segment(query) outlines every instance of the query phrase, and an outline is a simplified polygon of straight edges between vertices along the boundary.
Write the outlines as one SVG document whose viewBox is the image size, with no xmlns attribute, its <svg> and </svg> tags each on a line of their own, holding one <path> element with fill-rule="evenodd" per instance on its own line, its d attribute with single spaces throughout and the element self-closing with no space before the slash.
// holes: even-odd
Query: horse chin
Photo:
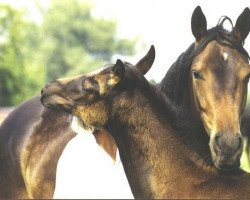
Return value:
<svg viewBox="0 0 250 200">
<path fill-rule="evenodd" d="M 44 97 L 42 95 L 41 100 L 41 102 L 45 107 L 57 110 L 62 110 L 67 113 L 72 114 L 72 110 L 75 108 L 75 104 L 74 102 L 59 96 L 53 95 L 54 96 Z"/>
<path fill-rule="evenodd" d="M 235 162 L 228 164 L 227 162 L 220 162 L 219 159 L 217 159 L 212 162 L 214 162 L 214 166 L 217 167 L 215 168 L 221 172 L 233 172 L 239 170 L 240 166 L 240 160 L 236 160 Z"/>
<path fill-rule="evenodd" d="M 48 104 L 43 106 L 47 107 L 46 108 L 55 110 L 60 111 L 62 111 L 69 114 L 72 114 L 72 109 L 59 105 L 54 105 Z"/>
<path fill-rule="evenodd" d="M 78 117 L 74 116 L 71 124 L 71 128 L 77 133 L 80 133 L 84 131 L 88 131 L 92 132 L 98 129 L 94 127 L 87 124 Z"/>
</svg>

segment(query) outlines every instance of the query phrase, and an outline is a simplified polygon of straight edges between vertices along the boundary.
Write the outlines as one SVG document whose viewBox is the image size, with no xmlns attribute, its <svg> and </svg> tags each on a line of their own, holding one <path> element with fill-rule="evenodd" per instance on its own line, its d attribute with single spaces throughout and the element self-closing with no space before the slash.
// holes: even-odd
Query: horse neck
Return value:
<svg viewBox="0 0 250 200">
<path fill-rule="evenodd" d="M 175 131 L 175 135 L 190 149 L 195 152 L 199 155 L 200 159 L 205 161 L 207 165 L 212 165 L 212 160 L 211 155 L 209 147 L 209 138 L 200 117 L 191 107 L 192 96 L 190 87 L 191 87 L 190 82 L 186 83 L 181 95 L 177 93 L 177 96 L 174 91 L 170 92 L 175 87 L 166 88 L 168 82 L 170 82 L 170 86 L 175 83 L 178 79 L 173 79 L 176 75 L 174 64 L 166 75 L 165 80 L 161 84 L 157 85 L 155 89 L 153 90 L 155 94 L 158 94 L 158 99 L 163 97 L 165 104 L 168 105 L 166 109 L 170 110 L 170 112 L 166 112 L 164 116 L 171 116 L 169 121 L 174 129 Z M 176 84 L 176 89 L 179 90 L 180 84 Z M 183 60 L 181 55 L 178 61 Z M 191 81 L 186 78 L 186 82 Z M 164 90 L 168 88 L 170 90 Z M 180 62 L 183 63 L 184 61 Z M 153 95 L 151 96 L 157 96 Z"/>
<path fill-rule="evenodd" d="M 192 174 L 191 171 L 196 171 L 195 162 L 198 158 L 195 152 L 190 151 L 176 135 L 165 116 L 155 110 L 155 107 L 138 96 L 134 99 L 126 100 L 123 96 L 122 100 L 126 108 L 117 105 L 113 106 L 112 113 L 113 117 L 108 130 L 113 136 L 117 144 L 122 162 L 129 182 L 135 198 L 151 198 L 155 197 L 162 198 L 166 197 L 167 187 L 171 182 L 171 180 L 182 178 L 180 172 L 181 171 L 187 174 Z M 190 172 L 186 172 L 187 168 L 185 163 L 188 159 L 193 167 L 189 167 Z"/>
<path fill-rule="evenodd" d="M 58 161 L 61 154 L 66 145 L 75 135 L 70 126 L 71 122 L 69 115 L 62 112 L 48 109 L 44 109 L 42 115 L 37 123 L 38 124 L 33 125 L 32 130 L 26 132 L 30 132 L 25 138 L 20 152 L 21 160 L 21 167 L 22 175 L 24 179 L 26 187 L 29 192 L 30 197 L 34 198 L 41 197 L 47 198 L 51 198 L 53 195 L 55 184 L 56 170 Z M 42 195 L 40 191 L 46 191 Z"/>
<path fill-rule="evenodd" d="M 192 107 L 192 87 L 190 79 L 190 75 L 191 63 L 192 60 L 190 56 L 193 54 L 194 48 L 194 44 L 191 44 L 189 48 L 183 53 L 179 56 L 175 63 L 173 63 L 163 79 L 156 87 L 162 92 L 170 99 L 171 103 L 176 105 L 178 107 L 177 110 L 182 114 L 176 114 L 175 120 L 172 124 L 177 133 L 185 142 L 190 148 L 197 152 L 202 159 L 207 158 L 210 151 L 208 146 L 209 140 L 200 117 Z M 187 129 L 190 132 L 187 135 Z"/>
<path fill-rule="evenodd" d="M 189 111 L 191 110 L 190 97 L 190 81 L 189 77 L 191 65 L 191 58 L 190 60 L 193 51 L 195 47 L 195 45 L 193 42 L 185 52 L 183 52 L 171 66 L 167 72 L 165 76 L 160 83 L 159 82 L 158 88 L 164 93 L 174 102 L 178 105 L 183 107 L 185 110 Z"/>
</svg>

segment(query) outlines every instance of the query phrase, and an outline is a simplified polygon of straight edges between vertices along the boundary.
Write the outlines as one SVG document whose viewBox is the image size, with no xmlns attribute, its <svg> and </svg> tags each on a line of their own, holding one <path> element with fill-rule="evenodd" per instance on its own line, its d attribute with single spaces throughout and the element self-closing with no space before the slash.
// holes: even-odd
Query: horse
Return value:
<svg viewBox="0 0 250 200">
<path fill-rule="evenodd" d="M 69 114 L 62 111 L 57 111 L 43 107 L 40 101 L 40 96 L 36 96 L 16 108 L 5 120 L 0 127 L 0 198 L 52 198 L 54 193 L 55 188 L 56 170 L 59 159 L 65 147 L 70 140 L 75 137 L 76 133 L 71 129 L 72 115 Z M 115 160 L 116 154 L 116 145 L 111 135 L 105 130 L 93 131 L 97 143 L 102 147 L 113 160 Z M 155 50 L 153 45 L 148 52 L 137 64 L 144 68 L 153 64 L 155 56 Z"/>
<path fill-rule="evenodd" d="M 77 136 L 68 143 L 58 161 L 56 176 L 56 185 L 53 198 L 58 199 L 75 199 L 79 198 L 84 199 L 115 199 L 130 199 L 134 198 L 128 183 L 119 155 L 119 151 L 118 150 L 115 162 L 110 158 L 106 152 L 101 149 L 96 142 L 91 130 L 90 132 L 79 128 L 79 126 L 75 126 L 75 122 L 73 119 L 72 124 L 72 128 L 77 132 Z"/>
<path fill-rule="evenodd" d="M 250 131 L 249 127 L 242 124 L 243 133 L 241 133 L 241 121 L 246 104 L 247 94 L 247 86 L 250 75 L 249 56 L 247 52 L 243 47 L 244 41 L 249 33 L 250 29 L 250 11 L 248 7 L 240 14 L 232 31 L 228 31 L 223 28 L 223 24 L 227 20 L 232 24 L 231 19 L 225 16 L 221 18 L 217 25 L 207 31 L 207 25 L 206 18 L 199 5 L 193 12 L 191 20 L 191 27 L 195 40 L 184 53 L 181 54 L 176 61 L 170 68 L 158 86 L 162 91 L 186 113 L 186 117 L 183 121 L 191 119 L 200 126 L 199 132 L 201 137 L 205 137 L 206 134 L 210 139 L 209 146 L 215 166 L 220 170 L 228 170 L 239 167 L 240 163 L 240 157 L 242 153 L 243 143 L 242 135 Z M 250 116 L 245 116 L 244 121 L 249 124 Z"/>
<path fill-rule="evenodd" d="M 61 128 L 56 126 L 58 124 L 50 124 L 51 120 L 46 121 L 46 117 L 52 115 L 59 120 L 59 118 L 62 118 L 62 122 L 68 121 L 70 122 L 64 125 L 68 128 L 65 128 L 66 132 L 65 134 L 68 138 L 63 144 L 63 142 L 59 145 L 62 145 L 63 150 L 65 146 L 69 140 L 73 137 L 74 137 L 74 133 L 71 132 L 70 126 L 71 116 L 67 114 L 61 113 L 61 114 L 48 109 L 44 111 L 39 104 L 39 97 L 35 97 L 35 98 L 25 103 L 25 108 L 20 111 L 22 112 L 18 112 L 14 111 L 9 117 L 6 121 L 8 120 L 8 124 L 6 122 L 4 127 L 0 128 L 0 138 L 3 134 L 6 139 L 2 140 L 4 144 L 0 144 L 3 147 L 0 147 L 5 152 L 11 151 L 10 147 L 6 145 L 10 139 L 10 138 L 15 139 L 15 137 L 22 137 L 22 135 L 32 135 L 34 134 L 33 127 L 39 122 L 41 126 L 42 127 L 46 127 L 48 122 L 51 126 L 48 128 L 54 130 L 54 132 L 58 132 L 58 137 L 61 133 Z M 171 68 L 167 74 L 168 79 L 165 76 L 165 85 L 167 81 L 168 82 L 170 87 L 169 88 L 173 87 L 172 91 L 169 90 L 171 89 L 165 89 L 168 87 L 162 87 L 162 83 L 160 89 L 167 94 L 171 99 L 177 102 L 177 104 L 181 101 L 181 97 L 172 98 L 179 95 L 177 90 L 182 91 L 182 87 L 187 85 L 188 81 L 184 81 L 184 84 L 183 82 L 179 75 L 183 73 L 180 68 L 175 71 L 179 73 L 173 73 L 173 66 L 176 64 L 177 67 L 182 65 L 177 65 L 177 61 Z M 38 191 L 42 191 L 44 192 L 36 192 L 33 190 L 29 196 L 30 197 L 34 196 L 37 197 L 43 198 L 43 197 L 44 196 L 40 196 L 41 193 L 46 194 L 44 193 L 50 194 L 49 196 L 45 196 L 44 198 L 49 198 L 53 197 L 50 195 L 53 193 L 54 189 L 54 181 L 55 173 L 52 174 L 54 175 L 48 176 L 48 180 L 52 180 L 52 184 L 50 184 L 51 192 L 46 192 L 42 189 L 43 187 L 38 185 L 37 189 Z M 206 134 L 206 130 L 205 132 L 203 124 L 201 121 L 200 117 L 197 117 L 194 113 L 194 116 L 192 112 L 192 115 L 185 118 L 185 120 L 192 118 L 198 125 L 199 123 L 200 128 L 198 131 L 202 136 L 202 133 Z M 95 133 L 103 133 L 100 135 L 102 135 L 106 138 L 105 143 L 112 144 L 113 142 L 113 138 L 109 136 L 108 135 L 108 134 L 100 131 Z M 245 22 L 245 23 L 242 22 L 249 20 L 247 18 L 243 16 L 244 20 L 239 18 L 237 19 L 241 21 L 235 24 L 243 24 L 246 31 L 249 23 Z M 113 144 L 110 149 L 108 146 L 108 151 L 114 159 L 115 157 L 115 153 L 116 149 L 115 144 Z M 1 156 L 5 158 L 0 160 L 4 163 L 5 161 L 10 163 L 13 164 L 12 161 L 8 161 L 10 153 L 4 153 L 7 155 Z M 8 171 L 7 169 L 12 169 L 13 167 L 9 168 L 5 166 L 1 167 L 6 169 L 3 169 L 0 168 L 0 173 L 3 174 L 7 172 Z M 61 152 L 56 156 L 55 157 L 55 162 L 56 164 L 51 166 L 52 169 L 55 169 L 57 164 L 58 157 L 60 156 Z M 184 106 L 182 106 L 184 111 L 185 110 L 190 110 L 191 105 L 188 103 Z M 188 90 L 185 90 L 185 95 L 182 95 L 185 97 L 182 102 L 185 102 L 184 99 L 189 99 L 190 94 L 187 93 Z M 178 59 L 178 63 L 183 63 L 184 58 L 188 58 L 183 55 Z M 200 22 L 199 21 L 195 22 L 195 20 L 192 20 L 193 27 L 199 27 L 198 26 Z M 35 115 L 37 120 L 37 121 L 33 120 L 30 122 L 30 118 L 25 116 L 30 116 Z M 243 116 L 243 122 L 247 122 L 249 121 L 249 117 L 247 116 Z M 250 132 L 247 130 L 250 130 L 247 126 L 244 126 L 244 132 L 242 129 L 242 133 L 246 132 Z M 22 125 L 18 124 L 19 125 L 12 127 L 14 126 L 12 125 L 16 123 L 16 121 L 21 121 Z M 37 131 L 37 135 L 40 131 L 41 133 L 46 135 L 46 133 L 43 133 L 40 129 L 42 129 L 38 127 L 36 131 Z M 20 132 L 19 134 L 20 126 L 24 126 L 27 127 Z M 194 46 L 198 47 L 198 43 L 200 42 L 201 44 L 201 41 L 197 41 L 194 45 Z M 4 182 L 3 183 L 5 185 L 5 189 L 6 188 L 10 186 Z M 43 111 L 48 113 L 47 115 L 42 115 Z M 21 180 L 24 178 L 14 178 L 17 180 Z M 242 35 L 244 36 L 244 32 L 246 38 L 246 33 L 243 31 Z M 192 19 L 196 19 L 198 17 L 192 17 Z M 206 136 L 204 136 L 204 140 L 207 140 Z M 6 180 L 6 177 L 4 177 L 4 178 L 0 180 Z M 8 191 L 4 193 L 6 194 L 10 194 Z M 23 186 L 23 183 L 18 184 Z M 19 113 L 23 113 L 21 115 L 17 114 Z M 26 183 L 26 185 L 31 185 L 28 183 Z M 197 35 L 195 31 L 193 33 Z M 69 130 L 69 133 L 67 133 L 67 130 Z M 240 30 L 239 28 L 235 30 Z M 184 123 L 180 121 L 179 123 Z M 185 54 L 188 56 L 188 53 Z M 172 75 L 172 79 L 170 78 Z M 50 112 L 54 112 L 53 114 Z M 16 183 L 12 184 L 15 185 Z M 194 13 L 193 16 L 195 16 Z M 196 13 L 198 12 L 193 12 Z M 194 28 L 192 29 L 195 30 Z M 198 55 L 198 50 L 197 53 Z M 109 151 L 111 150 L 112 152 Z M 0 193 L 1 195 L 1 190 Z"/>
<path fill-rule="evenodd" d="M 57 162 L 64 148 L 70 139 L 74 137 L 75 133 L 70 129 L 71 117 L 63 112 L 46 109 L 40 104 L 38 96 L 22 104 L 10 114 L 0 127 L 0 194 L 0 198 L 52 198 L 53 196 Z"/>
<path fill-rule="evenodd" d="M 182 116 L 182 111 L 166 96 L 155 86 L 147 81 L 143 75 L 148 71 L 118 59 L 115 64 L 110 64 L 96 72 L 63 79 L 59 79 L 48 84 L 42 90 L 41 102 L 46 107 L 63 110 L 75 116 L 78 125 L 88 130 L 105 129 L 112 135 L 118 147 L 122 163 L 132 191 L 135 198 L 151 199 L 156 198 L 241 198 L 250 198 L 250 175 L 237 168 L 232 171 L 220 171 L 213 165 L 208 163 L 207 156 L 210 154 L 208 146 L 208 140 L 202 140 L 199 136 L 194 143 L 193 134 L 199 135 L 196 131 L 193 133 L 196 124 L 191 121 L 187 124 L 178 124 L 178 131 L 175 130 L 176 126 L 176 120 Z"/>
</svg>

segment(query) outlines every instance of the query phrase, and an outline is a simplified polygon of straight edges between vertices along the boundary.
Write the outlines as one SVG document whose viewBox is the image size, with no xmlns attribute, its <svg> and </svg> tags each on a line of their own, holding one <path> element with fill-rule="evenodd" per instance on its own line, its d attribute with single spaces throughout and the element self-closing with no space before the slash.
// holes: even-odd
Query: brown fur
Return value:
<svg viewBox="0 0 250 200">
<path fill-rule="evenodd" d="M 84 124 L 95 124 L 95 127 L 103 127 L 103 125 L 107 122 L 108 118 L 107 116 L 107 112 L 98 112 L 98 110 L 105 110 L 107 106 L 103 105 L 103 102 L 99 101 L 95 104 L 95 108 L 96 112 L 92 112 L 92 110 L 93 108 L 89 106 L 78 106 L 73 112 L 73 114 L 80 117 L 81 118 L 85 119 Z M 85 130 L 86 128 L 87 130 L 92 128 L 92 131 L 94 131 L 92 127 L 90 127 L 84 126 Z"/>
<path fill-rule="evenodd" d="M 56 169 L 59 158 L 66 145 L 75 135 L 71 128 L 71 120 L 72 116 L 61 111 L 56 111 L 51 109 L 43 108 L 40 102 L 40 95 L 21 105 L 14 110 L 1 125 L 0 130 L 0 198 L 52 198 L 54 194 Z M 116 145 L 111 135 L 102 129 L 93 133 L 97 142 L 111 157 L 115 162 L 116 152 Z M 91 113 L 87 106 L 83 107 L 79 106 L 80 115 L 87 119 L 87 123 L 93 123 L 97 126 L 102 126 L 107 116 L 98 114 Z M 86 92 L 97 90 L 99 91 L 100 87 L 95 80 L 86 78 L 83 90 Z M 52 91 L 58 90 L 59 91 L 66 85 L 70 85 L 75 78 L 60 79 L 56 82 L 54 82 L 55 86 Z M 76 107 L 73 103 L 61 97 L 54 96 L 54 101 L 64 105 Z M 97 80 L 104 84 L 111 78 L 117 79 L 116 75 L 111 77 L 105 75 L 99 76 Z M 93 93 L 89 93 L 84 100 L 89 103 L 97 96 Z M 100 104 L 97 103 L 95 109 L 104 110 L 105 108 L 100 100 Z M 79 95 L 74 96 L 74 92 L 65 93 L 76 99 L 82 96 Z M 90 115 L 82 113 L 85 109 Z M 103 92 L 106 93 L 107 89 L 103 87 Z M 154 53 L 154 48 L 149 53 Z M 95 124 L 92 118 L 96 118 Z M 89 125 L 84 128 L 90 128 Z"/>
<path fill-rule="evenodd" d="M 70 127 L 71 120 L 69 115 L 59 111 L 53 111 L 50 109 L 44 109 L 39 101 L 39 97 L 36 97 L 26 102 L 13 111 L 3 123 L 0 128 L 0 198 L 52 198 L 54 193 L 55 183 L 56 168 L 58 160 L 64 148 L 70 139 L 75 136 Z"/>
<path fill-rule="evenodd" d="M 203 74 L 205 81 L 201 81 L 192 79 L 192 89 L 198 99 L 196 99 L 196 109 L 200 109 L 202 119 L 207 131 L 209 134 L 229 131 L 233 134 L 240 133 L 240 115 L 241 115 L 246 103 L 247 87 L 245 81 L 246 77 L 250 74 L 250 68 L 245 57 L 243 57 L 237 50 L 219 45 L 216 41 L 212 41 L 207 46 L 194 60 L 192 66 L 191 70 L 197 70 Z M 225 51 L 228 55 L 227 60 L 224 60 L 222 55 Z"/>
<path fill-rule="evenodd" d="M 95 137 L 97 143 L 110 155 L 114 162 L 115 162 L 116 158 L 117 147 L 115 142 L 111 134 L 105 130 L 104 129 L 100 129 L 102 130 L 96 131 L 93 133 Z"/>
<path fill-rule="evenodd" d="M 40 102 L 40 97 L 38 96 L 26 102 L 15 109 L 2 124 L 0 128 L 0 198 L 12 198 L 16 199 L 21 198 L 53 198 L 55 186 L 56 172 L 57 163 L 60 156 L 67 143 L 76 135 L 71 129 L 71 120 L 72 116 L 63 112 L 50 109 L 43 108 Z M 98 144 L 115 160 L 116 152 L 116 147 L 110 135 L 105 130 L 99 130 L 94 135 Z"/>
<path fill-rule="evenodd" d="M 241 154 L 243 149 L 243 138 L 241 134 L 241 120 L 246 103 L 247 89 L 248 81 L 250 73 L 249 56 L 247 52 L 243 47 L 243 43 L 249 32 L 250 28 L 250 11 L 248 7 L 239 15 L 234 28 L 230 18 L 226 16 L 221 17 L 217 25 L 207 31 L 207 25 L 206 18 L 199 6 L 193 11 L 191 22 L 192 32 L 196 40 L 176 61 L 171 67 L 158 87 L 175 103 L 179 106 L 186 115 L 182 120 L 184 121 L 192 121 L 201 127 L 198 131 L 202 135 L 208 134 L 210 140 L 209 145 L 213 161 L 216 167 L 221 170 L 230 170 L 239 167 Z M 223 26 L 225 21 L 229 21 L 233 27 L 233 31 L 224 30 Z M 240 33 L 239 36 L 236 32 Z"/>
<path fill-rule="evenodd" d="M 156 88 L 148 83 L 137 70 L 131 68 L 125 63 L 125 77 L 115 86 L 107 92 L 104 96 L 100 98 L 96 95 L 97 101 L 88 102 L 88 107 L 92 107 L 91 112 L 98 113 L 103 116 L 108 116 L 108 121 L 105 122 L 105 127 L 112 135 L 118 146 L 122 162 L 130 185 L 133 193 L 136 198 L 250 198 L 250 189 L 248 185 L 250 182 L 250 176 L 238 170 L 230 173 L 232 174 L 219 172 L 216 168 L 206 163 L 205 159 L 199 156 L 199 152 L 203 147 L 195 149 L 191 147 L 198 145 L 189 137 L 184 137 L 189 131 L 189 126 L 184 126 L 180 132 L 176 132 L 173 128 L 171 123 L 171 119 L 176 113 L 167 97 L 163 96 Z M 52 82 L 44 91 L 42 100 L 43 104 L 52 106 L 51 101 L 53 95 L 58 95 L 57 90 L 55 94 L 49 89 L 55 85 Z M 101 101 L 106 108 L 101 110 L 94 104 Z M 79 87 L 78 83 L 84 84 L 84 80 L 80 81 L 76 77 L 75 88 Z M 86 124 L 85 115 L 77 115 Z M 97 75 L 107 73 L 107 69 L 104 71 L 100 71 Z M 84 104 L 84 100 L 78 100 L 77 104 Z M 115 66 L 124 67 L 119 61 Z M 55 108 L 58 108 L 57 103 L 53 101 Z M 110 72 L 111 74 L 114 66 L 110 66 Z M 49 96 L 46 92 L 46 89 L 51 92 Z M 196 142 L 200 142 L 198 137 Z M 86 92 L 83 96 L 88 95 Z M 91 126 L 95 124 L 87 124 Z"/>
</svg>

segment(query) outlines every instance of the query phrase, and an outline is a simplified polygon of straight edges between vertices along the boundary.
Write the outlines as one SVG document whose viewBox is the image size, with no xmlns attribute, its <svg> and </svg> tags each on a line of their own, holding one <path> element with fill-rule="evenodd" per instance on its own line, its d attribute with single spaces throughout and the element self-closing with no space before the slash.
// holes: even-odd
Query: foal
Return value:
<svg viewBox="0 0 250 200">
<path fill-rule="evenodd" d="M 139 64 L 135 67 L 128 63 L 117 60 L 116 65 L 109 65 L 97 72 L 79 76 L 68 79 L 58 80 L 49 84 L 43 89 L 41 100 L 44 106 L 58 109 L 62 109 L 76 116 L 83 127 L 93 129 L 105 128 L 111 133 L 119 149 L 121 160 L 131 188 L 135 198 L 241 198 L 250 197 L 250 176 L 237 169 L 229 174 L 220 172 L 212 165 L 206 162 L 205 154 L 209 154 L 209 147 L 206 153 L 203 146 L 208 146 L 208 141 L 200 141 L 199 139 L 194 143 L 192 138 L 189 137 L 189 128 L 192 124 L 185 125 L 181 124 L 178 132 L 171 127 L 177 117 L 179 117 L 179 113 L 174 105 L 170 104 L 169 100 L 144 78 L 142 74 L 146 73 L 148 69 L 141 69 Z"/>
<path fill-rule="evenodd" d="M 0 127 L 0 198 L 37 198 L 48 199 L 53 198 L 55 187 L 56 172 L 58 161 L 66 145 L 76 134 L 71 127 L 72 116 L 62 111 L 57 111 L 43 107 L 40 101 L 40 96 L 36 96 L 17 107 L 5 120 Z M 101 130 L 93 133 L 97 143 L 110 155 L 112 159 L 115 159 L 117 148 L 113 139 L 106 131 Z M 153 65 L 155 54 L 154 48 L 151 48 L 147 54 L 137 63 L 143 68 Z"/>
</svg>

